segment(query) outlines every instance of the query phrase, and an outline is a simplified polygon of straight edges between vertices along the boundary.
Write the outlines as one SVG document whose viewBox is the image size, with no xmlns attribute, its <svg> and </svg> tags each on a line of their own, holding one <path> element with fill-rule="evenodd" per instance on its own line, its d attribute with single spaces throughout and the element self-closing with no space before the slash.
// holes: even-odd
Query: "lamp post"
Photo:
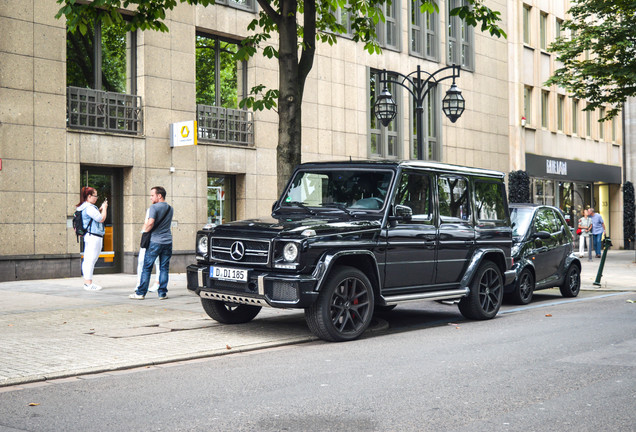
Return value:
<svg viewBox="0 0 636 432">
<path fill-rule="evenodd" d="M 465 108 L 465 101 L 454 81 L 460 76 L 461 67 L 456 65 L 448 66 L 440 69 L 431 74 L 422 70 L 418 64 L 417 70 L 406 75 L 391 71 L 383 71 L 380 81 L 384 86 L 373 107 L 373 113 L 383 126 L 387 127 L 397 114 L 397 105 L 388 89 L 387 84 L 395 84 L 404 87 L 414 98 L 416 105 L 417 153 L 420 160 L 424 159 L 423 118 L 424 109 L 423 105 L 431 87 L 436 86 L 439 82 L 452 78 L 452 84 L 442 101 L 442 110 L 453 124 L 462 114 Z M 451 73 L 441 77 L 446 70 Z M 422 80 L 422 74 L 427 74 L 426 78 Z M 433 158 L 438 159 L 435 153 Z"/>
</svg>

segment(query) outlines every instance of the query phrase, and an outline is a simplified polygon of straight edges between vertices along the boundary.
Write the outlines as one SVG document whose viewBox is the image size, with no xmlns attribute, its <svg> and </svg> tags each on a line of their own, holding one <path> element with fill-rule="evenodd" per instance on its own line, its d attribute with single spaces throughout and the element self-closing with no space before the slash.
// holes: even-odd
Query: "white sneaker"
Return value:
<svg viewBox="0 0 636 432">
<path fill-rule="evenodd" d="M 89 284 L 91 285 L 84 284 L 83 289 L 89 291 L 98 291 L 102 289 L 102 287 L 98 285 L 94 284 Z"/>
<path fill-rule="evenodd" d="M 137 293 L 132 293 L 134 294 L 130 294 L 129 297 L 131 299 L 140 300 L 144 300 L 145 296 L 136 294 Z"/>
<path fill-rule="evenodd" d="M 159 283 L 155 283 L 153 286 L 148 289 L 148 291 L 153 292 L 157 292 L 159 288 Z"/>
</svg>

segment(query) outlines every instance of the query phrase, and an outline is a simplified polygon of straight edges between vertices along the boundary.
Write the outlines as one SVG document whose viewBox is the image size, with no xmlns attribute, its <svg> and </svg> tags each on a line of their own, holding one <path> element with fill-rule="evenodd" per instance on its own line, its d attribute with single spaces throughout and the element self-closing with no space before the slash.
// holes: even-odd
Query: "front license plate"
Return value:
<svg viewBox="0 0 636 432">
<path fill-rule="evenodd" d="M 248 271 L 244 269 L 240 269 L 225 267 L 210 267 L 210 277 L 216 279 L 231 281 L 236 282 L 247 282 L 248 278 Z"/>
</svg>

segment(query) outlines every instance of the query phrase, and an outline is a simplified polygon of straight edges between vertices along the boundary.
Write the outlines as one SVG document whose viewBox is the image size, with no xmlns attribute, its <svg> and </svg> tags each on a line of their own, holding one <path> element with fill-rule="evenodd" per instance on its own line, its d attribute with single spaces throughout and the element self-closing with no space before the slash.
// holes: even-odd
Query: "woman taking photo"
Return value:
<svg viewBox="0 0 636 432">
<path fill-rule="evenodd" d="M 102 287 L 92 283 L 94 267 L 99 257 L 103 244 L 103 239 L 105 231 L 103 223 L 107 216 L 107 211 L 108 203 L 106 199 L 99 208 L 95 205 L 97 201 L 98 195 L 96 189 L 89 187 L 83 187 L 81 191 L 81 197 L 82 201 L 77 205 L 77 211 L 81 211 L 83 224 L 86 230 L 84 237 L 84 253 L 82 265 L 82 272 L 84 279 L 84 289 L 88 291 L 100 291 Z"/>
</svg>

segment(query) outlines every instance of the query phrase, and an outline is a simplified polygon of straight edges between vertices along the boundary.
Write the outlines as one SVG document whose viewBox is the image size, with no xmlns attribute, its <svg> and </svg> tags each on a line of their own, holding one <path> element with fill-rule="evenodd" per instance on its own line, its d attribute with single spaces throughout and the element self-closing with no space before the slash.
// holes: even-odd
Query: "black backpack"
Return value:
<svg viewBox="0 0 636 432">
<path fill-rule="evenodd" d="M 79 243 L 79 237 L 84 235 L 89 232 L 90 227 L 92 223 L 93 219 L 91 218 L 87 226 L 84 228 L 83 221 L 83 217 L 82 215 L 83 211 L 77 210 L 74 213 L 72 222 L 73 228 L 76 234 L 76 239 Z"/>
</svg>

